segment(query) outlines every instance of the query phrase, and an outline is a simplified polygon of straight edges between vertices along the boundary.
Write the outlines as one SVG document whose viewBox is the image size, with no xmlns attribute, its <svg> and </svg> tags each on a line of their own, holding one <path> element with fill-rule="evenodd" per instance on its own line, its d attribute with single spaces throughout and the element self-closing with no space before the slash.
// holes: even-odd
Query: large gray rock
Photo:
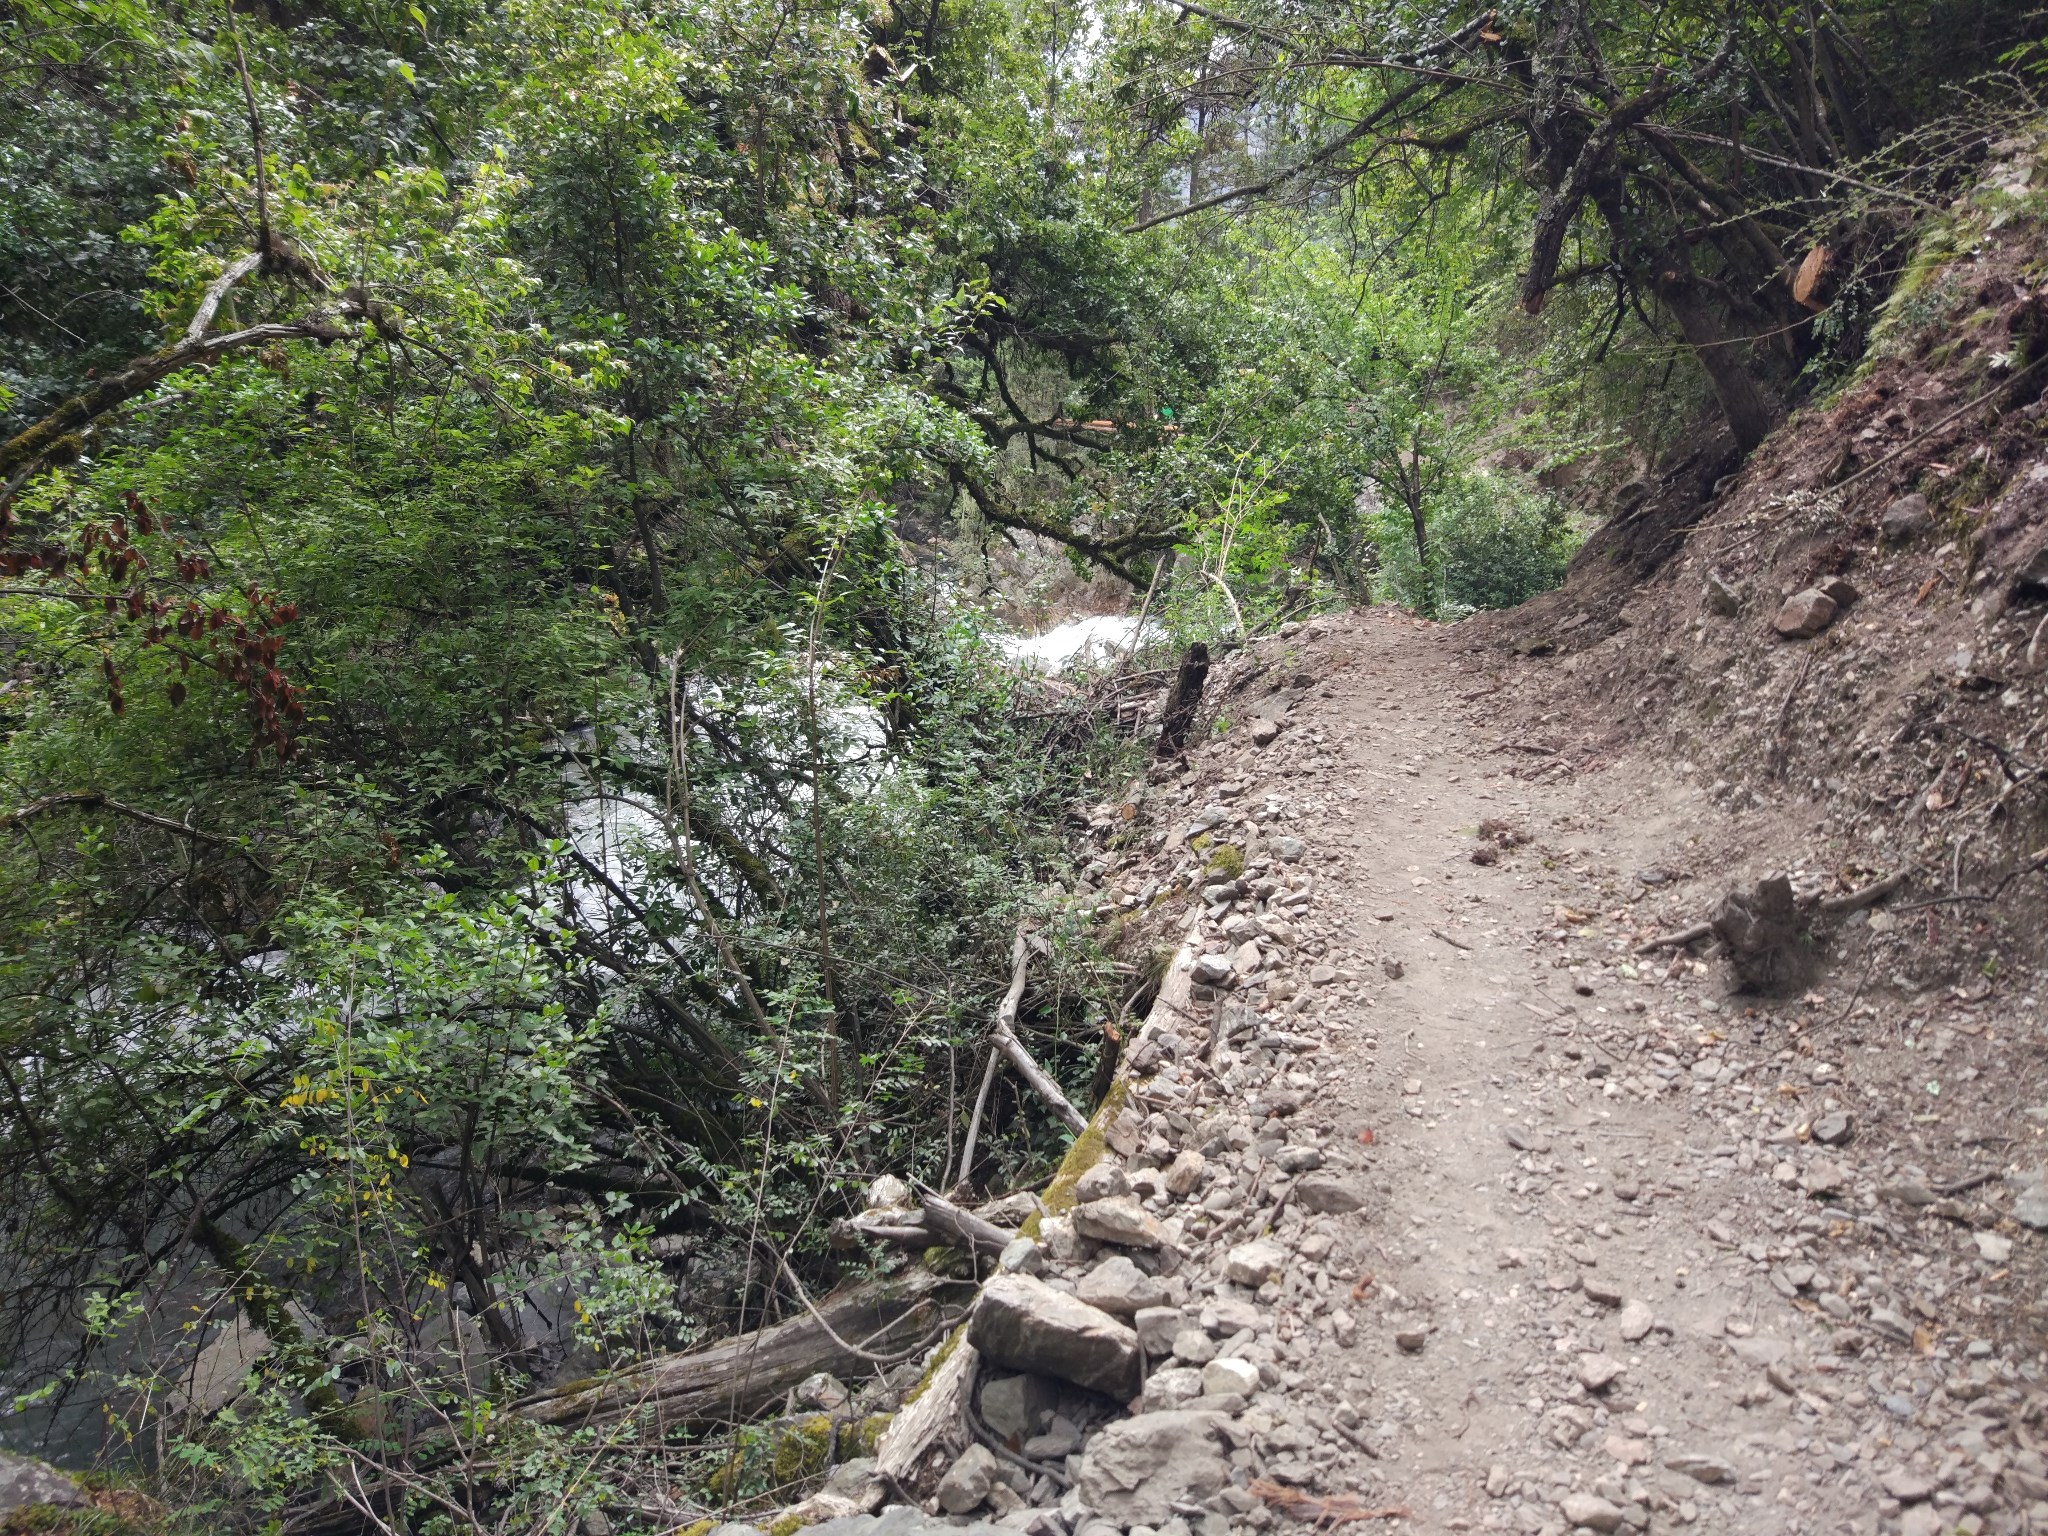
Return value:
<svg viewBox="0 0 2048 1536">
<path fill-rule="evenodd" d="M 985 1286 L 969 1323 L 968 1338 L 989 1362 L 1012 1369 L 1049 1375 L 1127 1402 L 1141 1387 L 1141 1360 L 1136 1333 L 1110 1314 L 1025 1275 L 998 1275 Z"/>
<path fill-rule="evenodd" d="M 1291 1262 L 1292 1254 L 1285 1248 L 1272 1240 L 1261 1238 L 1233 1247 L 1226 1255 L 1226 1277 L 1234 1283 L 1255 1289 L 1270 1279 L 1278 1278 Z"/>
<path fill-rule="evenodd" d="M 1083 1237 L 1093 1241 L 1128 1247 L 1154 1249 L 1171 1246 L 1162 1224 L 1143 1209 L 1134 1196 L 1122 1195 L 1077 1205 L 1072 1212 L 1074 1230 Z"/>
<path fill-rule="evenodd" d="M 979 1401 L 982 1420 L 999 1439 L 1015 1445 L 1037 1433 L 1050 1418 L 1058 1399 L 1058 1384 L 1046 1377 L 1029 1373 L 991 1378 L 980 1387 Z"/>
<path fill-rule="evenodd" d="M 1834 1146 L 1845 1145 L 1852 1139 L 1854 1132 L 1853 1118 L 1844 1111 L 1831 1111 L 1821 1115 L 1812 1122 L 1811 1131 L 1812 1140 L 1820 1144 Z"/>
<path fill-rule="evenodd" d="M 821 1410 L 828 1413 L 835 1413 L 844 1408 L 850 1400 L 850 1394 L 844 1384 L 828 1372 L 817 1372 L 800 1382 L 794 1392 L 796 1406 Z"/>
<path fill-rule="evenodd" d="M 84 1507 L 88 1502 L 85 1495 L 71 1478 L 45 1462 L 0 1451 L 0 1514 L 8 1514 L 35 1506 Z"/>
<path fill-rule="evenodd" d="M 1164 1355 L 1172 1352 L 1174 1338 L 1186 1325 L 1186 1314 L 1179 1307 L 1165 1306 L 1152 1306 L 1139 1309 L 1132 1320 L 1142 1349 L 1149 1355 Z"/>
<path fill-rule="evenodd" d="M 1234 1394 L 1248 1399 L 1259 1390 L 1261 1378 L 1259 1368 L 1250 1361 L 1235 1358 L 1213 1359 L 1202 1368 L 1202 1384 L 1204 1395 L 1211 1396 Z"/>
<path fill-rule="evenodd" d="M 1200 1185 L 1208 1162 L 1200 1151 L 1190 1148 L 1180 1151 L 1165 1171 L 1164 1184 L 1168 1193 L 1178 1198 L 1187 1196 Z"/>
<path fill-rule="evenodd" d="M 1774 627 L 1779 635 L 1786 638 L 1807 638 L 1822 632 L 1834 621 L 1840 606 L 1833 597 L 1816 588 L 1799 592 L 1787 599 L 1774 619 Z"/>
<path fill-rule="evenodd" d="M 2022 1191 L 2015 1202 L 2014 1211 L 2015 1219 L 2022 1224 L 2037 1230 L 2048 1230 L 2048 1184 L 2042 1184 Z"/>
<path fill-rule="evenodd" d="M 1143 1395 L 1134 1406 L 1134 1412 L 1146 1413 L 1181 1408 L 1202 1395 L 1201 1371 L 1193 1367 L 1174 1365 L 1155 1370 L 1148 1377 Z"/>
<path fill-rule="evenodd" d="M 1315 1214 L 1344 1214 L 1358 1211 L 1367 1203 L 1368 1195 L 1362 1180 L 1331 1172 L 1319 1172 L 1303 1175 L 1295 1185 L 1294 1201 L 1304 1209 Z"/>
<path fill-rule="evenodd" d="M 916 1204 L 916 1193 L 907 1182 L 897 1175 L 884 1173 L 870 1183 L 863 1202 L 866 1209 L 908 1209 Z"/>
<path fill-rule="evenodd" d="M 1927 532 L 1932 527 L 1933 519 L 1928 498 L 1918 493 L 1911 493 L 1894 499 L 1885 509 L 1880 520 L 1880 536 L 1888 543 L 1905 543 Z"/>
<path fill-rule="evenodd" d="M 1620 1360 L 1603 1353 L 1589 1352 L 1580 1355 L 1577 1370 L 1578 1379 L 1589 1392 L 1603 1392 L 1626 1373 L 1627 1365 Z"/>
<path fill-rule="evenodd" d="M 1112 1159 L 1105 1158 L 1088 1167 L 1078 1178 L 1073 1191 L 1075 1203 L 1084 1204 L 1098 1200 L 1116 1198 L 1130 1194 L 1131 1187 L 1123 1167 Z"/>
<path fill-rule="evenodd" d="M 1229 1476 L 1223 1415 L 1195 1410 L 1174 1410 L 1143 1414 L 1113 1423 L 1097 1433 L 1084 1454 L 1076 1483 L 1083 1503 L 1122 1526 L 1162 1526 L 1174 1515 L 1177 1504 L 1205 1502 L 1224 1486 Z"/>
<path fill-rule="evenodd" d="M 1667 1458 L 1664 1464 L 1667 1468 L 1705 1484 L 1715 1485 L 1733 1483 L 1739 1475 L 1736 1467 L 1724 1459 L 1700 1453 L 1681 1453 Z"/>
<path fill-rule="evenodd" d="M 1623 1520 L 1623 1511 L 1618 1506 L 1594 1494 L 1581 1492 L 1568 1495 L 1561 1501 L 1560 1507 L 1566 1519 L 1571 1525 L 1605 1533 L 1617 1531 Z"/>
<path fill-rule="evenodd" d="M 986 1521 L 963 1525 L 947 1519 L 927 1516 L 921 1509 L 906 1505 L 891 1505 L 874 1514 L 857 1514 L 833 1518 L 805 1527 L 805 1536 L 991 1536 L 998 1528 Z M 759 1529 L 751 1525 L 732 1523 L 715 1527 L 707 1536 L 763 1536 Z"/>
<path fill-rule="evenodd" d="M 936 1491 L 937 1503 L 949 1514 L 965 1514 L 981 1505 L 993 1487 L 1000 1465 L 993 1453 L 980 1444 L 973 1444 L 963 1453 L 939 1482 Z"/>
<path fill-rule="evenodd" d="M 1166 1288 L 1159 1280 L 1142 1272 L 1129 1257 L 1119 1254 L 1104 1260 L 1077 1282 L 1076 1293 L 1081 1300 L 1128 1321 L 1143 1309 L 1161 1306 L 1167 1299 Z"/>
</svg>

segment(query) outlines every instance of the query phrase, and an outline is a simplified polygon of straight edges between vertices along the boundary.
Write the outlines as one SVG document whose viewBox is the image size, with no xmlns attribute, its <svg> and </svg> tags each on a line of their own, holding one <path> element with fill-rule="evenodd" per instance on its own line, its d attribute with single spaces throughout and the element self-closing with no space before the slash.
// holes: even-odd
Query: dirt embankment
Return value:
<svg viewBox="0 0 2048 1536">
<path fill-rule="evenodd" d="M 1515 611 L 1458 625 L 1466 656 L 1498 684 L 1497 703 L 1527 749 L 1579 770 L 1625 755 L 1662 760 L 1733 814 L 1726 854 L 1744 862 L 1755 846 L 1817 893 L 1907 870 L 1911 909 L 1868 918 L 1872 983 L 1910 992 L 1950 985 L 1979 990 L 2042 956 L 2048 893 L 2048 282 L 2048 238 L 2033 187 L 2048 171 L 2027 148 L 1928 232 L 1918 261 L 1888 308 L 1869 362 L 1831 398 L 1798 412 L 1750 462 L 1729 475 L 1712 445 L 1678 457 L 1664 476 L 1633 488 L 1634 504 L 1589 544 L 1565 589 Z"/>
</svg>

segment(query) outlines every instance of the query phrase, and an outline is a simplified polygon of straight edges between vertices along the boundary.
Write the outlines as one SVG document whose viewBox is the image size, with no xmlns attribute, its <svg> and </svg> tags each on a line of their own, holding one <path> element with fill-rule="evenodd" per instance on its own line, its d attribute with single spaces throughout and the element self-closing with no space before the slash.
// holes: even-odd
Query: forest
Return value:
<svg viewBox="0 0 2048 1536">
<path fill-rule="evenodd" d="M 1680 459 L 1729 475 L 1790 413 L 1853 380 L 1923 231 L 2042 110 L 2043 15 L 2017 0 L 866 0 L 9 0 L 0 21 L 0 1156 L 0 1443 L 104 1478 L 99 1530 L 669 1531 L 777 1482 L 702 1423 L 646 1444 L 517 1412 L 537 1394 L 803 1316 L 894 1262 L 849 1220 L 880 1176 L 968 1207 L 1045 1183 L 1110 1086 L 1165 963 L 1101 924 L 1077 835 L 1154 751 L 1119 693 L 1312 616 L 1381 603 L 1444 623 L 1554 589 Z M 1055 676 L 1016 663 L 1015 636 L 1079 614 L 1132 618 L 1116 657 Z M 621 1515 L 618 1481 L 660 1466 L 669 1514 Z M 1005 992 L 1016 1035 L 1056 1095 L 997 1060 Z"/>
</svg>

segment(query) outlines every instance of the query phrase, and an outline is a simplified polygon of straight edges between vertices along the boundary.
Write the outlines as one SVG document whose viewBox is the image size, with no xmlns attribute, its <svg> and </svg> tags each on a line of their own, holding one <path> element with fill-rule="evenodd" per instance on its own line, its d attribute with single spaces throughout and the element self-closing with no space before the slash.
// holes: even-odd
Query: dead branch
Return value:
<svg viewBox="0 0 2048 1536">
<path fill-rule="evenodd" d="M 1367 1507 L 1353 1494 L 1343 1493 L 1328 1497 L 1315 1496 L 1259 1477 L 1250 1484 L 1250 1491 L 1267 1503 L 1280 1509 L 1296 1520 L 1314 1526 L 1384 1519 L 1408 1519 L 1412 1511 L 1406 1506 Z"/>
<path fill-rule="evenodd" d="M 666 1357 L 601 1378 L 538 1394 L 514 1405 L 510 1412 L 531 1423 L 558 1425 L 599 1424 L 643 1412 L 667 1428 L 745 1421 L 774 1405 L 802 1378 L 820 1370 L 840 1375 L 860 1375 L 872 1352 L 898 1352 L 942 1321 L 938 1297 L 946 1282 L 920 1269 L 902 1278 L 869 1284 L 818 1302 L 807 1315 L 692 1353 Z"/>
<path fill-rule="evenodd" d="M 1087 1120 L 1067 1099 L 1054 1080 L 1033 1059 L 1015 1034 L 1015 1022 L 1027 981 L 1028 963 L 1034 940 L 1020 926 L 1013 943 L 1011 982 L 990 1031 L 990 1053 L 970 1121 L 960 1164 L 960 1184 L 969 1177 L 988 1097 L 1000 1059 L 1008 1059 L 1030 1086 L 1051 1104 L 1071 1132 L 1078 1134 L 1086 1128 Z"/>
<path fill-rule="evenodd" d="M 1048 1102 L 1073 1134 L 1078 1134 L 1086 1128 L 1087 1119 L 1066 1097 L 1054 1079 L 1039 1066 L 1016 1035 L 1015 1022 L 1021 999 L 1029 949 L 1027 938 L 1020 932 L 1013 948 L 1013 976 L 1011 986 L 999 1008 L 991 1034 L 991 1042 L 1038 1094 Z"/>
<path fill-rule="evenodd" d="M 183 337 L 173 345 L 134 360 L 81 393 L 65 400 L 44 418 L 0 444 L 0 476 L 12 479 L 16 471 L 32 467 L 79 430 L 183 368 L 210 363 L 228 353 L 292 340 L 312 340 L 327 344 L 345 339 L 351 333 L 336 321 L 364 312 L 360 300 L 349 297 L 330 310 L 319 311 L 295 321 L 265 323 L 222 334 Z"/>
<path fill-rule="evenodd" d="M 1711 923 L 1701 922 L 1674 933 L 1658 937 L 1636 947 L 1634 954 L 1645 955 L 1669 948 L 1682 948 L 1711 935 L 1712 931 Z"/>
<path fill-rule="evenodd" d="M 262 251 L 248 253 L 234 261 L 207 287 L 182 339 L 187 343 L 198 343 L 205 337 L 225 296 L 239 282 L 263 264 Z"/>
<path fill-rule="evenodd" d="M 1909 878 L 1910 870 L 1902 869 L 1858 889 L 1838 896 L 1824 899 L 1819 903 L 1819 910 L 1829 915 L 1844 915 L 1851 914 L 1881 901 L 1903 887 Z"/>
<path fill-rule="evenodd" d="M 64 809 L 103 810 L 133 821 L 189 840 L 238 854 L 267 873 L 269 868 L 235 839 L 200 829 L 113 799 L 98 791 L 60 793 L 42 797 L 0 818 L 0 828 L 17 831 L 39 817 Z"/>
<path fill-rule="evenodd" d="M 1952 904 L 1996 902 L 2013 883 L 2027 875 L 2048 871 L 2048 848 L 2032 856 L 2030 861 L 2010 871 L 1988 891 L 1962 893 L 1909 903 L 1894 909 L 1901 913 Z"/>
<path fill-rule="evenodd" d="M 922 1196 L 921 1203 L 925 1226 L 930 1237 L 982 1257 L 997 1257 L 1015 1238 L 1017 1234 L 995 1225 L 934 1193 L 928 1192 Z"/>
</svg>

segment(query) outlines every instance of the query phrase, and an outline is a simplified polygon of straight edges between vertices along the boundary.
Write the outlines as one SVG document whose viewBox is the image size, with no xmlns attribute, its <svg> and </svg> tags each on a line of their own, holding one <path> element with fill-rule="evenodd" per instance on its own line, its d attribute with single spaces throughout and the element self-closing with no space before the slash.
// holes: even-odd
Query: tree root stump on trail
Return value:
<svg viewBox="0 0 2048 1536">
<path fill-rule="evenodd" d="M 1717 906 L 1709 922 L 1743 990 L 1771 991 L 1797 985 L 1809 968 L 1809 958 L 1802 940 L 1800 917 L 1789 878 L 1781 873 L 1764 877 L 1749 891 L 1730 891 Z"/>
</svg>

